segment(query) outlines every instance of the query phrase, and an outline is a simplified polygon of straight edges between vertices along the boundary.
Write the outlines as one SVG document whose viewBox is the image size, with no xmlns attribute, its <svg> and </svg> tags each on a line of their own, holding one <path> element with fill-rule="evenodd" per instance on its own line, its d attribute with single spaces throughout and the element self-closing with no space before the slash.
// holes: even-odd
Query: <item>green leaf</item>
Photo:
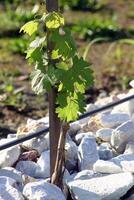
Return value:
<svg viewBox="0 0 134 200">
<path fill-rule="evenodd" d="M 51 41 L 53 41 L 55 45 L 54 51 L 55 49 L 56 53 L 57 51 L 58 57 L 62 57 L 63 60 L 65 60 L 72 57 L 73 56 L 74 56 L 77 50 L 76 49 L 76 45 L 73 39 L 69 30 L 67 29 L 65 29 L 64 32 L 65 33 L 61 35 L 59 32 L 59 30 L 56 31 L 51 34 Z"/>
<path fill-rule="evenodd" d="M 36 62 L 38 61 L 39 63 L 42 59 L 42 55 L 43 53 L 41 49 L 39 48 L 31 48 L 27 50 L 27 52 L 26 59 L 30 59 L 31 61 L 35 63 Z"/>
<path fill-rule="evenodd" d="M 52 53 L 51 57 L 53 60 L 61 58 L 60 57 L 60 56 L 58 52 L 58 50 L 53 50 Z"/>
<path fill-rule="evenodd" d="M 58 116 L 61 120 L 69 122 L 77 119 L 78 115 L 78 110 L 79 108 L 77 100 L 73 97 L 72 96 L 68 96 L 68 94 L 63 94 L 65 93 L 61 94 L 58 96 L 58 100 L 59 106 L 56 110 L 56 111 L 58 114 Z"/>
<path fill-rule="evenodd" d="M 31 21 L 27 23 L 23 26 L 22 27 L 20 30 L 20 32 L 24 31 L 23 32 L 28 34 L 30 36 L 37 31 L 38 27 L 38 25 L 39 25 L 37 21 L 33 20 L 35 21 Z"/>
<path fill-rule="evenodd" d="M 32 48 L 37 48 L 41 46 L 41 44 L 42 46 L 46 39 L 46 35 L 45 37 L 39 38 L 39 37 L 35 39 L 35 40 L 30 43 L 29 47 Z"/>
<path fill-rule="evenodd" d="M 70 63 L 64 62 L 61 61 L 60 63 L 56 63 L 56 67 L 59 69 L 64 70 L 68 70 L 69 69 Z"/>
<path fill-rule="evenodd" d="M 32 89 L 36 94 L 40 94 L 44 92 L 46 89 L 46 91 L 50 91 L 51 87 L 52 86 L 48 75 L 41 72 L 41 70 L 37 69 L 31 74 L 32 82 L 31 80 Z"/>
<path fill-rule="evenodd" d="M 45 18 L 46 26 L 48 29 L 56 29 L 64 25 L 64 18 L 60 13 L 56 12 L 51 12 L 53 13 L 49 13 L 48 16 L 47 14 Z"/>
<path fill-rule="evenodd" d="M 64 121 L 65 121 L 69 122 L 74 121 L 78 119 L 79 112 L 83 112 L 85 111 L 84 108 L 85 106 L 84 99 L 83 95 L 73 92 L 75 93 L 69 93 L 63 92 L 65 93 L 59 93 L 57 100 L 58 105 L 59 105 L 56 110 L 57 113 L 59 118 Z"/>
<path fill-rule="evenodd" d="M 59 79 L 63 84 L 63 89 L 71 92 L 75 91 L 77 92 L 84 93 L 87 87 L 91 86 L 93 83 L 93 72 L 90 67 L 89 63 L 88 63 L 82 59 L 84 58 L 78 58 L 78 56 L 75 56 L 73 59 L 73 65 L 68 70 L 58 69 Z"/>
<path fill-rule="evenodd" d="M 44 92 L 44 87 L 43 83 L 44 79 L 44 74 L 39 70 L 35 70 L 31 75 L 32 80 L 31 83 L 32 89 L 36 94 L 40 94 Z"/>
</svg>

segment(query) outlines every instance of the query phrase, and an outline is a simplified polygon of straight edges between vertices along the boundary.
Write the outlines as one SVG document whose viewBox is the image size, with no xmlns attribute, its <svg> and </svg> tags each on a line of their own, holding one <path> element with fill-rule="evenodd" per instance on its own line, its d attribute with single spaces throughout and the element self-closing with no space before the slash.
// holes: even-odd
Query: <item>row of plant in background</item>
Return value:
<svg viewBox="0 0 134 200">
<path fill-rule="evenodd" d="M 86 10 L 84 9 L 89 10 L 97 10 L 104 6 L 106 0 L 105 1 L 103 0 L 60 0 L 60 4 L 61 8 L 65 9 L 68 8 L 76 9 L 81 10 Z"/>
<path fill-rule="evenodd" d="M 0 106 L 11 106 L 18 109 L 24 109 L 22 108 L 26 105 L 24 103 L 23 88 L 20 88 L 18 89 L 14 86 L 13 81 L 13 77 L 10 77 L 2 73 L 0 73 L 0 82 L 1 80 L 0 85 Z"/>
<path fill-rule="evenodd" d="M 79 20 L 76 24 L 72 26 L 72 31 L 75 33 L 77 33 L 81 39 L 93 39 L 99 37 L 113 37 L 113 35 L 116 35 L 117 31 L 121 31 L 120 30 L 119 24 L 118 26 L 116 19 L 116 16 L 104 18 L 99 15 L 94 15 L 96 16 L 92 16 L 92 18 L 84 20 Z"/>
<path fill-rule="evenodd" d="M 26 9 L 22 8 L 24 7 L 18 6 L 14 8 L 10 5 L 12 4 L 7 3 L 4 8 L 4 12 L 1 12 L 0 15 L 0 26 L 1 32 L 10 31 L 10 30 L 19 29 L 20 26 L 26 22 L 33 19 L 36 12 L 38 12 L 39 6 L 38 4 L 36 5 L 31 9 L 32 8 Z"/>
<path fill-rule="evenodd" d="M 81 10 L 85 9 L 96 10 L 102 7 L 106 1 L 107 0 L 60 0 L 60 7 L 63 9 L 69 8 L 74 9 L 83 9 Z M 17 4 L 17 5 L 21 3 L 21 1 L 19 0 L 0 0 L 0 2 L 4 3 L 4 4 L 8 3 L 12 3 Z M 33 1 L 35 0 L 27 0 L 27 2 L 32 3 L 32 4 L 37 2 Z M 36 1 L 40 3 L 41 2 L 40 0 Z"/>
</svg>

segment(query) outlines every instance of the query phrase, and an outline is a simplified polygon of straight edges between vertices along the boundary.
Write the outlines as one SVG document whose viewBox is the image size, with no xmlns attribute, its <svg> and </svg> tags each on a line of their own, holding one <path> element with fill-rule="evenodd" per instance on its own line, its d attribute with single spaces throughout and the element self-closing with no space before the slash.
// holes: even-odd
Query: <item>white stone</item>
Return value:
<svg viewBox="0 0 134 200">
<path fill-rule="evenodd" d="M 98 160 L 98 162 L 97 160 L 93 167 L 94 171 L 102 173 L 118 173 L 122 172 L 122 170 L 120 166 L 121 165 L 118 165 L 111 161 Z"/>
<path fill-rule="evenodd" d="M 1 168 L 5 167 L 9 167 L 13 165 L 18 159 L 20 155 L 21 151 L 19 146 L 13 146 L 9 148 L 1 151 L 0 154 L 1 152 L 0 159 L 0 166 Z M 2 139 L 1 141 L 0 139 L 0 144 L 4 144 L 8 142 L 13 141 L 13 139 Z"/>
<path fill-rule="evenodd" d="M 83 170 L 77 173 L 75 173 L 69 176 L 71 177 L 68 178 L 68 182 L 75 180 L 88 180 L 92 178 L 104 176 L 104 174 L 96 172 L 92 170 Z"/>
<path fill-rule="evenodd" d="M 89 179 L 90 180 L 78 180 L 70 181 L 68 184 L 71 190 L 77 199 L 84 200 L 94 200 L 98 199 L 105 200 L 119 200 L 134 184 L 134 179 L 132 174 L 130 173 L 119 173 L 117 174 L 113 174 L 101 177 Z M 95 195 L 96 195 L 96 199 L 92 196 Z"/>
<path fill-rule="evenodd" d="M 110 150 L 110 146 L 109 143 L 103 143 L 97 147 L 98 152 L 99 156 L 100 159 L 103 160 L 108 160 L 112 158 L 113 157 L 113 153 L 111 149 Z"/>
<path fill-rule="evenodd" d="M 7 137 L 7 139 L 16 138 L 18 136 L 15 134 L 8 134 Z"/>
<path fill-rule="evenodd" d="M 100 116 L 100 121 L 103 127 L 108 128 L 112 128 L 116 127 L 129 120 L 130 118 L 128 114 L 122 113 L 112 113 L 114 114 L 108 113 L 110 114 L 102 114 L 98 115 Z"/>
<path fill-rule="evenodd" d="M 8 185 L 15 186 L 16 184 L 16 180 L 12 178 L 4 176 L 0 176 L 0 187 L 1 185 L 8 186 Z"/>
<path fill-rule="evenodd" d="M 33 177 L 38 177 L 38 174 L 35 172 L 39 171 L 38 172 L 40 171 L 40 166 L 36 163 L 32 161 L 19 161 L 16 166 L 16 169 L 22 173 L 23 174 Z"/>
<path fill-rule="evenodd" d="M 18 172 L 15 168 L 9 167 L 5 167 L 7 168 L 0 169 L 0 177 L 3 176 L 4 176 L 14 179 L 16 182 L 21 183 L 23 182 L 22 175 L 22 174 L 19 170 Z"/>
<path fill-rule="evenodd" d="M 125 149 L 127 143 L 132 142 L 134 142 L 134 122 L 130 120 L 126 122 L 121 125 L 114 130 L 113 130 L 111 138 L 111 143 L 116 149 L 119 153 L 123 153 Z"/>
<path fill-rule="evenodd" d="M 126 146 L 126 148 L 124 154 L 134 154 L 134 142 L 129 142 Z"/>
<path fill-rule="evenodd" d="M 37 164 L 38 164 L 40 168 L 37 168 L 36 170 L 36 174 L 39 176 L 37 177 L 46 178 L 50 177 L 50 151 L 49 150 L 47 151 L 42 152 L 41 156 L 40 157 L 37 162 Z"/>
<path fill-rule="evenodd" d="M 68 132 L 71 137 L 77 134 L 77 132 L 81 129 L 81 125 L 79 121 L 76 121 L 70 124 L 70 130 L 69 128 Z"/>
<path fill-rule="evenodd" d="M 42 123 L 46 125 L 46 126 L 49 125 L 49 116 L 48 116 L 41 118 L 37 120 L 36 120 L 29 118 L 27 121 L 27 125 L 30 125 L 28 126 L 37 124 Z"/>
<path fill-rule="evenodd" d="M 90 112 L 98 108 L 99 107 L 92 103 L 88 104 L 87 104 L 86 108 L 86 112 Z"/>
<path fill-rule="evenodd" d="M 125 113 L 131 116 L 134 112 L 134 105 L 133 107 L 134 103 L 134 99 L 130 100 L 117 106 L 116 105 L 112 111 L 112 113 L 120 113 L 118 112 L 122 113 Z M 118 95 L 119 99 L 121 99 L 129 96 L 134 94 L 134 89 L 132 89 L 126 94 Z"/>
<path fill-rule="evenodd" d="M 65 197 L 61 191 L 58 187 L 52 184 L 48 183 L 44 181 L 39 181 L 37 182 L 29 183 L 25 185 L 23 192 L 23 195 L 29 200 L 34 200 L 32 199 L 37 200 L 66 200 Z"/>
<path fill-rule="evenodd" d="M 92 170 L 93 166 L 93 165 L 99 158 L 98 154 L 97 149 L 96 141 L 94 137 L 85 136 L 82 140 L 78 148 L 78 163 L 80 172 L 82 170 L 88 169 Z"/>
<path fill-rule="evenodd" d="M 21 137 L 25 135 L 27 135 L 34 132 L 41 131 L 48 127 L 46 123 L 45 123 L 40 120 L 38 120 L 28 119 L 27 124 L 18 128 L 17 133 L 17 137 Z"/>
<path fill-rule="evenodd" d="M 0 200 L 24 200 L 24 198 L 20 192 L 15 188 L 9 185 L 8 186 L 2 185 L 0 185 Z"/>
<path fill-rule="evenodd" d="M 102 140 L 106 142 L 110 142 L 111 141 L 111 137 L 113 129 L 109 128 L 101 128 L 103 129 L 99 129 L 96 133 L 96 136 Z"/>
<path fill-rule="evenodd" d="M 33 138 L 30 140 L 26 141 L 22 143 L 22 146 L 28 148 L 28 149 L 32 149 L 37 150 L 40 155 L 43 151 L 50 149 L 49 148 L 49 133 L 45 134 L 47 135 L 42 135 L 38 137 L 34 138 Z"/>
<path fill-rule="evenodd" d="M 94 136 L 94 133 L 92 132 L 78 132 L 75 136 L 74 141 L 75 139 L 76 144 L 79 145 L 84 137 L 87 136 Z"/>
<path fill-rule="evenodd" d="M 134 113 L 131 118 L 132 121 L 134 121 Z"/>
<path fill-rule="evenodd" d="M 78 160 L 78 147 L 76 145 L 69 136 L 68 136 L 66 140 L 65 149 L 65 153 L 66 167 L 69 171 L 75 168 Z"/>
<path fill-rule="evenodd" d="M 129 83 L 132 88 L 134 88 L 134 80 L 133 80 Z"/>
<path fill-rule="evenodd" d="M 122 170 L 122 171 L 134 173 L 134 154 L 124 154 L 120 155 L 110 160 L 117 164 L 121 166 Z"/>
</svg>

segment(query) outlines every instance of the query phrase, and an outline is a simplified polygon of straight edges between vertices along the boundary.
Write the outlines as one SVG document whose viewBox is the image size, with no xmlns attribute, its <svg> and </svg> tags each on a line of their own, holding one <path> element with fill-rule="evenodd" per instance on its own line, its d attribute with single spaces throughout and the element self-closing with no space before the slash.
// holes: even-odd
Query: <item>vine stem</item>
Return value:
<svg viewBox="0 0 134 200">
<path fill-rule="evenodd" d="M 50 173 L 51 183 L 52 183 L 58 186 L 62 189 L 63 189 L 63 171 L 62 171 L 64 166 L 65 154 L 64 148 L 65 144 L 67 128 L 67 124 L 66 123 L 62 124 L 61 123 L 56 113 L 56 105 L 57 93 L 57 89 L 54 87 L 52 87 L 52 88 L 48 95 L 49 99 L 49 112 L 50 138 Z M 47 0 L 46 3 L 46 7 L 48 12 L 58 11 L 58 0 Z M 50 41 L 49 40 L 49 35 L 51 34 L 49 30 L 47 30 L 47 46 L 48 50 L 49 64 L 55 65 L 51 58 L 51 53 L 54 47 L 54 44 Z"/>
</svg>

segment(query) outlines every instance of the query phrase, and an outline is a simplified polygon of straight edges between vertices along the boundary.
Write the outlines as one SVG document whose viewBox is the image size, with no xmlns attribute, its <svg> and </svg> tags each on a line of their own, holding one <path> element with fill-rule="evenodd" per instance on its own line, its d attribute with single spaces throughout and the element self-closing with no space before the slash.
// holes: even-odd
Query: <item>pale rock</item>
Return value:
<svg viewBox="0 0 134 200">
<path fill-rule="evenodd" d="M 0 185 L 0 200 L 24 200 L 24 198 L 20 192 L 15 188 L 10 185 L 4 186 L 6 185 L 1 184 L 3 185 Z"/>
<path fill-rule="evenodd" d="M 8 139 L 15 138 L 13 139 L 17 138 L 17 135 L 13 133 L 14 134 L 9 134 L 7 135 L 7 139 Z"/>
<path fill-rule="evenodd" d="M 15 185 L 16 187 L 16 180 L 12 178 L 4 176 L 0 176 L 0 187 L 1 185 L 8 186 L 9 185 L 14 187 Z"/>
<path fill-rule="evenodd" d="M 112 113 L 125 113 L 129 115 L 129 117 L 130 115 L 131 117 L 134 112 L 134 105 L 133 107 L 134 103 L 134 99 L 130 100 L 117 106 L 116 105 L 112 111 Z M 121 99 L 125 98 L 134 94 L 134 89 L 132 89 L 126 94 L 124 94 L 118 95 L 119 99 Z"/>
<path fill-rule="evenodd" d="M 48 183 L 44 181 L 39 181 L 37 182 L 29 183 L 25 185 L 23 192 L 23 195 L 29 200 L 44 200 L 42 199 L 51 200 L 66 200 L 64 195 L 60 189 L 55 185 Z"/>
<path fill-rule="evenodd" d="M 92 170 L 93 166 L 93 165 L 99 158 L 97 150 L 97 146 L 96 141 L 94 137 L 85 136 L 82 140 L 78 148 L 78 163 L 80 172 L 82 170 L 88 169 Z"/>
<path fill-rule="evenodd" d="M 68 170 L 65 168 L 63 179 L 63 183 L 65 184 L 70 180 L 71 176 Z"/>
<path fill-rule="evenodd" d="M 76 144 L 74 143 L 69 135 L 68 134 L 66 138 L 65 149 L 65 153 L 66 167 L 69 171 L 75 168 L 78 160 L 78 148 Z"/>
<path fill-rule="evenodd" d="M 47 135 L 42 135 L 38 137 L 34 138 L 33 138 L 30 140 L 28 140 L 22 143 L 22 147 L 26 148 L 31 149 L 37 150 L 40 155 L 43 151 L 50 149 L 49 148 L 49 133 L 45 134 Z"/>
<path fill-rule="evenodd" d="M 134 142 L 129 142 L 126 146 L 126 148 L 124 154 L 134 154 Z"/>
<path fill-rule="evenodd" d="M 98 107 L 98 106 L 92 103 L 88 104 L 87 104 L 86 108 L 86 112 L 90 112 L 97 109 Z"/>
<path fill-rule="evenodd" d="M 42 131 L 46 128 L 48 127 L 47 124 L 41 121 L 37 120 L 28 119 L 27 124 L 18 128 L 17 133 L 17 137 L 19 138 L 26 135 L 30 134 L 34 132 Z"/>
<path fill-rule="evenodd" d="M 108 128 L 112 128 L 116 127 L 129 120 L 130 118 L 128 114 L 122 113 L 113 113 L 105 114 L 103 113 L 99 115 L 100 119 L 100 123 L 101 123 L 103 127 Z"/>
<path fill-rule="evenodd" d="M 113 129 L 109 128 L 101 128 L 103 129 L 99 129 L 96 133 L 96 136 L 102 140 L 102 141 L 106 142 L 110 142 L 111 141 L 111 137 Z"/>
<path fill-rule="evenodd" d="M 120 165 L 122 169 L 122 171 L 134 173 L 134 154 L 124 154 L 120 155 L 116 157 L 111 159 L 111 161 L 112 161 L 118 165 Z"/>
<path fill-rule="evenodd" d="M 3 176 L 4 176 L 14 179 L 16 182 L 21 183 L 23 182 L 22 173 L 14 168 L 10 167 L 6 167 L 2 169 L 0 169 L 0 177 Z"/>
<path fill-rule="evenodd" d="M 19 161 L 16 166 L 16 170 L 20 171 L 21 173 L 32 177 L 38 177 L 39 175 L 37 172 L 41 171 L 40 166 L 36 163 L 32 161 Z"/>
<path fill-rule="evenodd" d="M 76 135 L 79 130 L 81 129 L 81 125 L 79 121 L 76 121 L 70 124 L 70 129 L 69 127 L 68 133 L 71 137 Z"/>
<path fill-rule="evenodd" d="M 100 159 L 103 160 L 108 160 L 112 158 L 113 156 L 113 152 L 110 148 L 110 144 L 108 143 L 103 143 L 97 147 L 98 152 L 99 156 Z"/>
<path fill-rule="evenodd" d="M 0 160 L 0 168 L 6 167 L 10 167 L 17 161 L 19 157 L 21 152 L 20 147 L 16 145 L 1 151 Z M 1 139 L 0 142 L 1 145 L 14 140 L 15 139 Z"/>
<path fill-rule="evenodd" d="M 121 173 L 108 175 L 101 177 L 94 178 L 87 180 L 78 180 L 70 181 L 68 184 L 69 187 L 72 193 L 74 194 L 75 198 L 75 199 L 86 200 L 99 200 L 97 199 L 106 200 L 119 200 L 134 184 L 134 178 L 132 174 L 128 172 L 126 173 Z M 96 198 L 95 196 L 96 194 Z"/>
<path fill-rule="evenodd" d="M 131 118 L 132 121 L 134 121 L 134 113 Z"/>
<path fill-rule="evenodd" d="M 120 166 L 121 165 L 118 165 L 111 161 L 97 160 L 99 161 L 95 161 L 97 162 L 93 165 L 93 169 L 95 172 L 106 173 L 112 174 L 113 173 L 118 173 L 122 172 L 122 170 Z"/>
<path fill-rule="evenodd" d="M 42 123 L 46 125 L 46 126 L 49 125 L 49 116 L 44 116 L 46 117 L 41 118 L 37 120 L 36 120 L 29 118 L 27 121 L 27 125 L 30 125 L 28 126 L 37 124 L 39 123 Z"/>
<path fill-rule="evenodd" d="M 70 175 L 70 177 L 69 177 L 67 182 L 69 182 L 75 180 L 88 180 L 92 178 L 104 176 L 104 174 L 96 172 L 92 170 L 83 170 L 77 173 L 73 173 L 75 174 Z"/>
<path fill-rule="evenodd" d="M 134 80 L 133 80 L 129 83 L 132 88 L 134 88 Z"/>
<path fill-rule="evenodd" d="M 79 145 L 84 137 L 87 136 L 94 136 L 94 133 L 92 132 L 83 132 L 79 131 L 75 136 L 74 141 L 75 141 L 77 145 Z"/>
<path fill-rule="evenodd" d="M 47 151 L 42 152 L 41 156 L 40 157 L 37 162 L 37 163 L 40 168 L 37 168 L 36 171 L 37 176 L 41 178 L 46 178 L 50 177 L 50 151 L 49 150 Z"/>
<path fill-rule="evenodd" d="M 114 130 L 113 130 L 111 138 L 111 143 L 114 148 L 120 153 L 123 153 L 126 147 L 126 144 L 130 142 L 134 142 L 134 122 L 130 120 L 126 122 L 121 125 Z"/>
</svg>

